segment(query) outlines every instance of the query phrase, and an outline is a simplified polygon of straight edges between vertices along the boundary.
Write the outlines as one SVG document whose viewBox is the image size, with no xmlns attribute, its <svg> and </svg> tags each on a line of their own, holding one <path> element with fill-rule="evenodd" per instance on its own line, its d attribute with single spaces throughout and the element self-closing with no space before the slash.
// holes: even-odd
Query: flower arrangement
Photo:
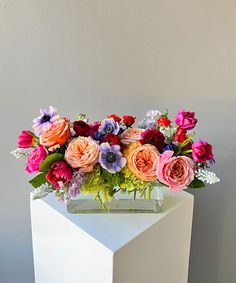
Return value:
<svg viewBox="0 0 236 283">
<path fill-rule="evenodd" d="M 194 141 L 194 134 L 193 129 L 197 123 L 195 113 L 182 110 L 177 114 L 174 122 L 169 119 L 168 112 L 162 113 L 156 110 L 148 111 L 144 119 L 135 127 L 136 116 L 125 116 L 121 117 L 114 114 L 108 116 L 101 121 L 90 123 L 85 114 L 78 114 L 76 121 L 70 122 L 68 118 L 60 118 L 55 108 L 50 106 L 48 111 L 41 109 L 40 116 L 33 120 L 34 133 L 28 130 L 22 131 L 18 138 L 18 148 L 11 153 L 20 159 L 26 159 L 26 171 L 30 174 L 37 174 L 29 182 L 34 188 L 33 199 L 42 198 L 53 191 L 58 199 L 69 202 L 80 194 L 94 194 L 94 199 L 98 199 L 102 203 L 112 198 L 119 191 L 126 193 L 134 193 L 139 192 L 144 198 L 147 191 L 149 196 L 153 187 L 157 185 L 164 186 L 172 192 L 178 192 L 187 188 L 197 188 L 204 187 L 205 183 L 212 184 L 220 180 L 214 173 L 207 170 L 214 162 L 212 147 L 208 142 L 202 140 Z"/>
</svg>

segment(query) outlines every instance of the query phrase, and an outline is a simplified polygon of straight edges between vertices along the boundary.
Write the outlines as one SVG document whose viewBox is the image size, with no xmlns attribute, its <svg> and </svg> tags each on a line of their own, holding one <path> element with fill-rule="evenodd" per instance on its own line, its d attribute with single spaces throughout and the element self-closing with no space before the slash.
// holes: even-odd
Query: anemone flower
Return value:
<svg viewBox="0 0 236 283">
<path fill-rule="evenodd" d="M 114 122 L 116 121 L 112 118 L 107 118 L 109 119 L 104 119 L 101 123 L 101 124 L 98 129 L 99 132 L 103 134 L 112 134 L 117 135 L 119 131 L 120 128 L 118 122 Z"/>
<path fill-rule="evenodd" d="M 120 146 L 118 145 L 113 145 L 111 146 L 107 141 L 106 143 L 102 143 L 100 146 L 100 150 L 99 161 L 100 165 L 106 170 L 111 173 L 116 173 L 118 172 L 125 166 L 126 162 L 126 158 L 123 157 L 120 151 Z"/>
<path fill-rule="evenodd" d="M 59 115 L 56 115 L 57 109 L 52 106 L 49 106 L 49 110 L 48 111 L 44 109 L 40 109 L 40 113 L 41 115 L 33 120 L 34 125 L 33 126 L 34 129 L 36 134 L 37 135 L 39 136 L 42 130 L 47 130 L 51 127 L 53 122 L 59 119 Z"/>
</svg>

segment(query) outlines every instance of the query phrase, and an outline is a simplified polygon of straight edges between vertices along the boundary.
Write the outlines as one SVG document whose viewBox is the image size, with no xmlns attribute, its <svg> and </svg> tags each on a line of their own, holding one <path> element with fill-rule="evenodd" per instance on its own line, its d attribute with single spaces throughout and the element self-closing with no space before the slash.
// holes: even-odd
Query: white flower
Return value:
<svg viewBox="0 0 236 283">
<path fill-rule="evenodd" d="M 23 148 L 18 148 L 14 150 L 10 152 L 10 153 L 18 159 L 24 159 L 28 157 L 31 151 L 31 149 Z"/>
<path fill-rule="evenodd" d="M 162 115 L 162 113 L 158 110 L 150 110 L 146 113 L 146 117 L 151 117 L 149 118 L 153 119 L 158 115 Z"/>
<path fill-rule="evenodd" d="M 53 191 L 53 189 L 51 185 L 47 183 L 44 184 L 40 186 L 41 187 L 35 188 L 32 192 L 32 198 L 33 200 L 38 199 L 40 199 L 46 196 L 51 192 Z"/>
<path fill-rule="evenodd" d="M 214 172 L 211 172 L 207 170 L 202 169 L 198 169 L 197 174 L 196 172 L 196 176 L 200 181 L 205 182 L 209 184 L 213 184 L 219 182 L 220 182 L 220 178 L 218 178 Z"/>
<path fill-rule="evenodd" d="M 165 139 L 165 143 L 168 143 L 166 144 L 170 143 L 176 131 L 176 128 L 172 127 L 160 127 L 160 132 L 164 135 Z"/>
</svg>

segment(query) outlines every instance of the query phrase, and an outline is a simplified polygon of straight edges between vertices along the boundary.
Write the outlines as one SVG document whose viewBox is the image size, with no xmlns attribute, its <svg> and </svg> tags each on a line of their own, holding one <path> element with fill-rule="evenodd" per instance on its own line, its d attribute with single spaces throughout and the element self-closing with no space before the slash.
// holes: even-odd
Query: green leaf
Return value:
<svg viewBox="0 0 236 283">
<path fill-rule="evenodd" d="M 197 188 L 201 188 L 205 187 L 204 181 L 203 183 L 202 181 L 195 178 L 188 186 L 188 188 L 192 188 L 193 189 Z"/>
<path fill-rule="evenodd" d="M 39 170 L 42 172 L 48 172 L 46 171 L 50 170 L 51 165 L 56 161 L 63 159 L 63 154 L 59 153 L 54 153 L 49 155 L 40 163 Z"/>
<path fill-rule="evenodd" d="M 35 188 L 37 188 L 43 184 L 47 182 L 46 177 L 46 173 L 41 173 L 39 174 L 28 182 Z"/>
</svg>

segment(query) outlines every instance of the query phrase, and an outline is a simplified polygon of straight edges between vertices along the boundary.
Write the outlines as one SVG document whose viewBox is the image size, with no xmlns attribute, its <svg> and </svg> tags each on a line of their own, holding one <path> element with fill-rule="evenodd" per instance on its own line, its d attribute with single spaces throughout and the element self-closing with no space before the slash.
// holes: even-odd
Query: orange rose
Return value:
<svg viewBox="0 0 236 283">
<path fill-rule="evenodd" d="M 63 119 L 58 120 L 54 122 L 53 122 L 52 126 L 47 130 L 41 132 L 40 139 L 40 144 L 44 145 L 42 146 L 52 147 L 60 145 L 64 145 L 70 137 L 71 136 L 69 124 L 66 118 Z"/>
<path fill-rule="evenodd" d="M 93 166 L 98 162 L 99 154 L 99 146 L 94 140 L 89 137 L 79 137 L 74 139 L 73 139 L 69 144 L 67 149 L 65 153 L 65 160 L 74 168 L 79 168 L 84 172 L 90 172 L 93 170 Z"/>
<path fill-rule="evenodd" d="M 141 140 L 141 135 L 144 131 L 143 129 L 135 128 L 129 128 L 127 129 L 121 134 L 120 139 L 123 144 L 127 144 L 138 141 L 139 140 Z"/>
<path fill-rule="evenodd" d="M 127 166 L 130 171 L 139 179 L 143 181 L 153 181 L 157 179 L 156 174 L 157 167 L 159 162 L 160 155 L 156 148 L 153 145 L 147 144 L 143 145 L 134 147 L 134 150 L 129 151 L 129 149 L 128 148 L 128 153 L 126 157 L 127 159 Z"/>
</svg>

